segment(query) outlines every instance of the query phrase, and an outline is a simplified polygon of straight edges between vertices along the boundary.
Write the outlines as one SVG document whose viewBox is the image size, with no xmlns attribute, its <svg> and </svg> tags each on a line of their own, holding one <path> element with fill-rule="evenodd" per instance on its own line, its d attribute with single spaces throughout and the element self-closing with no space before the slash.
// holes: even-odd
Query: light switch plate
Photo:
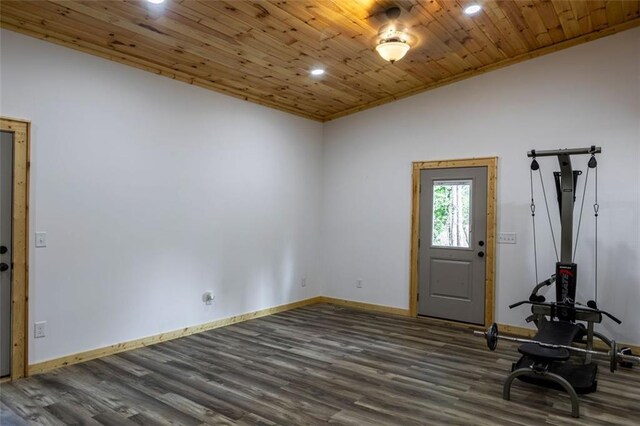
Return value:
<svg viewBox="0 0 640 426">
<path fill-rule="evenodd" d="M 46 336 L 46 321 L 41 321 L 39 322 L 35 322 L 34 325 L 34 338 L 42 338 Z"/>
<path fill-rule="evenodd" d="M 47 233 L 45 232 L 36 232 L 35 237 L 35 247 L 41 248 L 42 247 L 46 247 L 47 245 Z"/>
<path fill-rule="evenodd" d="M 501 244 L 516 244 L 517 242 L 517 234 L 514 232 L 502 232 L 498 234 L 498 243 Z"/>
</svg>

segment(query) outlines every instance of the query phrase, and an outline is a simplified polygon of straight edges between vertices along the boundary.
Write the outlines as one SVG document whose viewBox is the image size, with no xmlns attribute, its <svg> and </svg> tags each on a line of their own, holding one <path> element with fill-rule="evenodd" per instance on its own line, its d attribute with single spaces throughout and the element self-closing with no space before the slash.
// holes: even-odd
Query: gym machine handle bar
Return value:
<svg viewBox="0 0 640 426">
<path fill-rule="evenodd" d="M 532 150 L 527 153 L 527 157 L 542 157 L 547 156 L 570 155 L 597 154 L 601 152 L 601 147 L 592 146 L 589 148 L 575 148 L 571 149 L 549 150 L 542 150 L 540 151 L 536 150 Z"/>
<path fill-rule="evenodd" d="M 597 309 L 589 309 L 574 307 L 573 309 L 579 310 L 585 312 L 593 312 L 605 315 L 618 324 L 622 324 L 622 321 L 617 318 L 611 314 L 605 311 Z M 527 300 L 523 301 L 517 302 L 509 306 L 510 310 L 511 309 L 515 308 L 524 304 L 528 304 L 540 306 L 550 306 L 556 303 L 550 303 L 534 302 Z"/>
<path fill-rule="evenodd" d="M 537 297 L 542 297 L 537 294 L 540 289 L 546 286 L 549 286 L 556 282 L 556 278 L 555 274 L 548 278 L 549 279 L 543 281 L 535 286 L 529 298 L 530 302 L 540 302 L 538 299 L 538 301 L 533 298 Z"/>
</svg>

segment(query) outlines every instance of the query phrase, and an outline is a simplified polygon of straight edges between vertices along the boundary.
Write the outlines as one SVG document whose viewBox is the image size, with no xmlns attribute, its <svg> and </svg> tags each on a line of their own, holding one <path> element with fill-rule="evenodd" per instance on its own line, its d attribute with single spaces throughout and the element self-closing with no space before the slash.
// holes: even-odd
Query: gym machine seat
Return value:
<svg viewBox="0 0 640 426">
<path fill-rule="evenodd" d="M 539 329 L 533 340 L 545 343 L 570 346 L 583 329 L 582 327 L 573 323 L 562 321 L 542 321 Z M 569 359 L 570 355 L 569 350 L 562 348 L 550 348 L 531 343 L 525 343 L 520 346 L 518 351 L 529 358 L 548 361 L 565 361 Z"/>
</svg>

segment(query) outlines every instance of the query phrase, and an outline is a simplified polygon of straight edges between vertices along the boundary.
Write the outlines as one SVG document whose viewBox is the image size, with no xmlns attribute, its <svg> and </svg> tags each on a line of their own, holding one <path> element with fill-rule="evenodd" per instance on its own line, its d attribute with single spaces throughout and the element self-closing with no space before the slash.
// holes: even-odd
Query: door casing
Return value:
<svg viewBox="0 0 640 426">
<path fill-rule="evenodd" d="M 418 244 L 420 225 L 420 180 L 421 170 L 428 169 L 460 168 L 469 167 L 487 167 L 487 204 L 486 245 L 485 255 L 486 263 L 485 288 L 485 312 L 484 325 L 487 326 L 494 322 L 495 249 L 496 239 L 496 215 L 497 157 L 484 157 L 479 158 L 417 162 L 413 162 L 412 185 L 412 213 L 410 263 L 410 287 L 409 314 L 412 318 L 417 316 L 418 274 Z"/>
<path fill-rule="evenodd" d="M 13 266 L 12 275 L 11 318 L 12 347 L 11 354 L 11 381 L 27 376 L 28 336 L 27 328 L 28 324 L 28 245 L 28 228 L 30 148 L 30 125 L 28 121 L 10 118 L 0 117 L 0 130 L 14 133 L 13 148 L 12 241 L 12 262 Z"/>
</svg>

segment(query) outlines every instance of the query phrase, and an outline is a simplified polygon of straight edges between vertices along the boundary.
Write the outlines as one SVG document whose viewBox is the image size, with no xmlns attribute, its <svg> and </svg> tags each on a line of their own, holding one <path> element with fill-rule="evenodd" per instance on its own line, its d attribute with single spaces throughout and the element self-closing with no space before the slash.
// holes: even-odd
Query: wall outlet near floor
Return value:
<svg viewBox="0 0 640 426">
<path fill-rule="evenodd" d="M 358 288 L 362 288 L 363 284 L 363 280 L 360 278 L 358 279 L 357 279 L 356 283 L 356 287 Z"/>
<path fill-rule="evenodd" d="M 302 277 L 301 282 L 301 287 L 306 287 L 307 284 L 306 277 Z"/>
<path fill-rule="evenodd" d="M 39 322 L 35 322 L 34 325 L 34 338 L 42 338 L 46 336 L 46 321 L 41 321 Z"/>
<path fill-rule="evenodd" d="M 208 291 L 204 293 L 202 297 L 202 301 L 207 305 L 211 305 L 215 299 L 215 296 L 212 291 Z"/>
<path fill-rule="evenodd" d="M 498 243 L 501 244 L 516 244 L 517 242 L 517 234 L 514 232 L 500 232 L 498 235 Z"/>
</svg>

